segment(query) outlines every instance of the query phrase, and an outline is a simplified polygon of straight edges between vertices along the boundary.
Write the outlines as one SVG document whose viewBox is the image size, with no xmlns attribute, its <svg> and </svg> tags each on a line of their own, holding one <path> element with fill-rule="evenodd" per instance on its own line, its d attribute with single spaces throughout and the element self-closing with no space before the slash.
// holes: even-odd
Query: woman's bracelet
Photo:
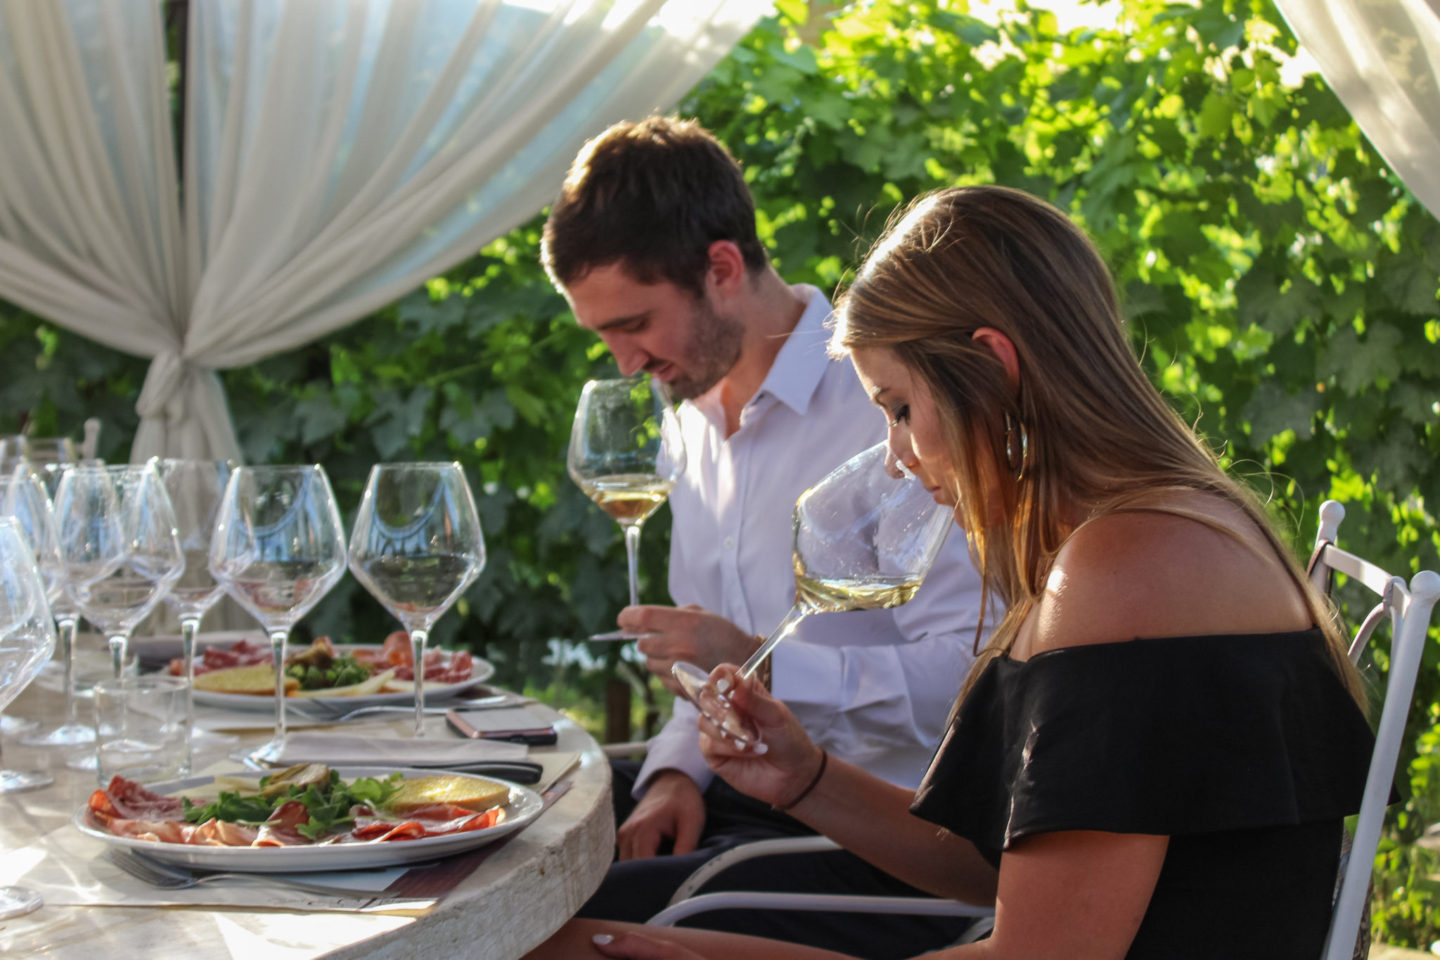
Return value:
<svg viewBox="0 0 1440 960">
<path fill-rule="evenodd" d="M 824 774 L 828 761 L 828 751 L 822 748 L 821 760 L 817 770 L 813 777 L 800 793 L 788 802 L 782 805 L 772 805 L 772 809 L 777 812 L 785 812 L 793 808 L 810 794 L 819 782 Z"/>
</svg>

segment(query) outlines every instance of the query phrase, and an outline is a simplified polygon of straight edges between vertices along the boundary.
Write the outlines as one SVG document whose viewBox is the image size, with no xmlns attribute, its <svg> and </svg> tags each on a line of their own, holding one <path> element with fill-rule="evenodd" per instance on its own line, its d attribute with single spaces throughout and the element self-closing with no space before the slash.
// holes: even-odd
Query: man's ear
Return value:
<svg viewBox="0 0 1440 960">
<path fill-rule="evenodd" d="M 707 274 L 707 286 L 713 286 L 717 294 L 723 297 L 732 296 L 742 288 L 747 276 L 747 270 L 743 255 L 736 243 L 729 240 L 716 240 L 710 246 L 707 252 L 709 263 Z"/>
<path fill-rule="evenodd" d="M 981 326 L 973 334 L 971 338 L 987 347 L 1001 364 L 1005 371 L 1007 384 L 1013 393 L 1019 390 L 1019 359 L 1015 346 L 1009 337 L 995 328 Z"/>
</svg>

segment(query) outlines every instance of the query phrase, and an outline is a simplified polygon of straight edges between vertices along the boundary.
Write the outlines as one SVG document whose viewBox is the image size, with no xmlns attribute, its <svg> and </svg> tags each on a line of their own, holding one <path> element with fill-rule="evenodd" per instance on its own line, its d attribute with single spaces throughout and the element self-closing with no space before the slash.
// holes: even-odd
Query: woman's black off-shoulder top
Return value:
<svg viewBox="0 0 1440 960">
<path fill-rule="evenodd" d="M 1067 830 L 1088 830 L 1169 836 L 1168 852 L 1148 909 L 1128 959 L 1317 958 L 1323 945 L 1339 863 L 1342 818 L 1359 808 L 1374 738 L 1364 717 L 1336 675 L 1319 629 L 1294 633 L 1149 639 L 1055 649 L 1022 661 L 993 659 L 971 690 L 939 748 L 912 806 L 912 813 L 971 840 L 996 865 L 1003 849 L 1032 834 Z"/>
</svg>

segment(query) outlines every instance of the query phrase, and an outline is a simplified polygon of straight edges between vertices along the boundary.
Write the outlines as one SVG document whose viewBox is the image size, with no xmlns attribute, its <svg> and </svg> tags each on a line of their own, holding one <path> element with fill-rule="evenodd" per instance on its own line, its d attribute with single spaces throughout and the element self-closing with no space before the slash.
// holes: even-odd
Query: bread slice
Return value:
<svg viewBox="0 0 1440 960">
<path fill-rule="evenodd" d="M 215 670 L 196 676 L 194 686 L 195 690 L 233 694 L 273 695 L 275 688 L 274 667 L 268 663 Z M 284 679 L 287 696 L 299 688 L 299 680 L 287 675 Z"/>
<path fill-rule="evenodd" d="M 509 786 L 482 778 L 447 775 L 434 775 L 401 780 L 400 789 L 386 801 L 386 807 L 393 812 L 401 814 L 427 804 L 442 803 L 456 805 L 479 813 L 508 802 Z"/>
</svg>

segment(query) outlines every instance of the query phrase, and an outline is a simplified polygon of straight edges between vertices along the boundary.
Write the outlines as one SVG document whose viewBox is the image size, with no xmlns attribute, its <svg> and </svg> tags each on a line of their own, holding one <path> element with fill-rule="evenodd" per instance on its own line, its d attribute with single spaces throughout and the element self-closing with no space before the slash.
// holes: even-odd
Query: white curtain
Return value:
<svg viewBox="0 0 1440 960">
<path fill-rule="evenodd" d="M 237 457 L 239 451 L 216 370 L 243 365 L 322 337 L 394 299 L 530 217 L 555 197 L 568 162 L 585 140 L 613 121 L 667 108 L 687 92 L 770 7 L 761 0 L 190 0 L 183 189 L 176 169 L 160 3 L 148 0 L 0 0 L 0 296 L 77 333 L 152 360 L 137 406 L 142 421 L 130 456 Z"/>
<path fill-rule="evenodd" d="M 1433 215 L 1440 217 L 1440 0 L 1277 0 L 1277 4 L 1302 46 L 1315 58 L 1321 73 L 1385 161 Z"/>
</svg>

